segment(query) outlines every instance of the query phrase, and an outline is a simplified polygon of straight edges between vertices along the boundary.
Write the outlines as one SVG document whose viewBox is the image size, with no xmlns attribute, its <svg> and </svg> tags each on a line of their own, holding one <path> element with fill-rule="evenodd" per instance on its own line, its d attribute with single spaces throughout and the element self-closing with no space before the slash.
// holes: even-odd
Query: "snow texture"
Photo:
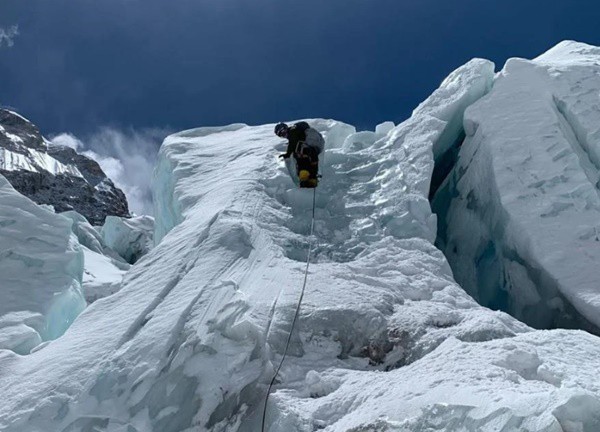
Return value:
<svg viewBox="0 0 600 432">
<path fill-rule="evenodd" d="M 4 177 L 0 176 L 0 298 L 0 347 L 12 350 L 20 354 L 27 354 L 30 350 L 43 341 L 54 339 L 61 336 L 75 318 L 86 307 L 81 290 L 83 267 L 83 255 L 76 238 L 72 233 L 70 221 L 43 208 L 16 192 Z"/>
<path fill-rule="evenodd" d="M 600 387 L 595 379 L 600 366 L 600 339 L 581 331 L 535 331 L 506 314 L 481 307 L 457 285 L 444 255 L 435 247 L 436 219 L 429 204 L 435 166 L 461 140 L 463 114 L 470 103 L 489 101 L 494 66 L 485 60 L 473 60 L 453 73 L 403 124 L 382 126 L 375 132 L 355 132 L 354 127 L 331 120 L 309 120 L 326 138 L 322 180 L 316 194 L 315 247 L 304 301 L 287 358 L 270 399 L 266 417 L 269 432 L 480 431 L 592 432 L 600 429 Z M 237 124 L 226 127 L 193 129 L 167 137 L 161 149 L 154 179 L 155 247 L 126 273 L 120 292 L 96 301 L 82 313 L 63 336 L 23 357 L 0 350 L 0 431 L 131 432 L 258 431 L 266 389 L 283 351 L 303 279 L 310 229 L 313 191 L 297 189 L 277 156 L 287 144 L 273 134 L 273 124 L 253 127 Z M 482 124 L 470 123 L 470 137 L 481 131 Z"/>
</svg>

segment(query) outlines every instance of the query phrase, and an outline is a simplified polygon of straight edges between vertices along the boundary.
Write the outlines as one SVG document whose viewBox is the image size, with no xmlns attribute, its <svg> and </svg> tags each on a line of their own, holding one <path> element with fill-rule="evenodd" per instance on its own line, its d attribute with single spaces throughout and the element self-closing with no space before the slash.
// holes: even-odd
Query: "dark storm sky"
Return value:
<svg viewBox="0 0 600 432">
<path fill-rule="evenodd" d="M 600 1 L 565 1 L 401 0 L 211 0 L 0 0 L 0 30 L 19 25 L 11 48 L 5 39 L 0 50 L 0 104 L 11 106 L 38 124 L 46 135 L 66 131 L 87 135 L 100 126 L 144 128 L 151 127 L 176 129 L 241 122 L 256 124 L 303 117 L 332 117 L 367 129 L 384 120 L 402 121 L 454 69 L 474 57 L 490 58 L 500 67 L 508 57 L 535 57 L 565 38 L 600 45 Z"/>
</svg>

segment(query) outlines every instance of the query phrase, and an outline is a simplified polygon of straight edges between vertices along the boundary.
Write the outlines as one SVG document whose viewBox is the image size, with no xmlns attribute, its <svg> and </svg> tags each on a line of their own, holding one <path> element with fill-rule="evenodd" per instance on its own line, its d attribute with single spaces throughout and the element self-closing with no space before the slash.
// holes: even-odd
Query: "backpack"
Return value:
<svg viewBox="0 0 600 432">
<path fill-rule="evenodd" d="M 299 130 L 304 132 L 306 137 L 303 144 L 314 149 L 318 155 L 324 151 L 325 141 L 322 135 L 315 129 L 311 127 L 308 123 L 304 122 L 297 122 L 294 126 Z"/>
<path fill-rule="evenodd" d="M 317 153 L 317 155 L 323 152 L 325 145 L 325 141 L 323 137 L 315 128 L 310 128 L 305 131 L 306 137 L 306 145 L 315 149 Z"/>
</svg>

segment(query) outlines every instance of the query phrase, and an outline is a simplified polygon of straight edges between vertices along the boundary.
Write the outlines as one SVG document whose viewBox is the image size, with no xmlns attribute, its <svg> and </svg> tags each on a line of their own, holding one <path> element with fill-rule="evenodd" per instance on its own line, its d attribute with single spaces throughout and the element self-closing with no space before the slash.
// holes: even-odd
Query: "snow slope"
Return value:
<svg viewBox="0 0 600 432">
<path fill-rule="evenodd" d="M 375 132 L 355 132 L 354 127 L 330 120 L 308 120 L 327 137 L 323 176 L 316 198 L 315 249 L 305 297 L 290 352 L 268 405 L 268 431 L 499 431 L 525 430 L 546 432 L 598 430 L 600 393 L 594 374 L 600 367 L 600 339 L 580 331 L 535 331 L 507 315 L 481 307 L 456 284 L 444 255 L 432 245 L 436 238 L 436 220 L 428 201 L 434 168 L 434 154 L 445 154 L 461 136 L 460 120 L 466 107 L 489 93 L 494 73 L 492 63 L 475 59 L 453 73 L 432 96 L 415 111 L 412 118 L 394 128 L 384 124 Z M 228 127 L 195 129 L 168 136 L 161 149 L 155 177 L 155 247 L 126 273 L 121 291 L 95 302 L 80 315 L 63 337 L 24 357 L 0 350 L 0 430 L 5 431 L 258 431 L 266 388 L 284 347 L 304 275 L 313 192 L 295 188 L 277 156 L 286 145 L 272 133 L 273 125 L 251 127 L 237 123 Z"/>
<path fill-rule="evenodd" d="M 441 245 L 452 266 L 457 281 L 484 304 L 505 310 L 537 328 L 549 328 L 557 326 L 583 328 L 600 333 L 600 291 L 596 269 L 600 253 L 600 48 L 573 42 L 563 42 L 536 60 L 510 59 L 500 73 L 490 94 L 467 109 L 464 122 L 466 139 L 460 151 L 457 165 L 434 203 L 434 208 L 444 221 Z"/>
<path fill-rule="evenodd" d="M 14 190 L 10 184 L 4 177 L 0 176 L 0 298 L 0 348 L 10 349 L 19 353 L 27 353 L 41 342 L 59 337 L 68 327 L 85 306 L 81 288 L 83 265 L 83 255 L 76 238 L 72 233 L 69 220 L 40 207 Z"/>
</svg>

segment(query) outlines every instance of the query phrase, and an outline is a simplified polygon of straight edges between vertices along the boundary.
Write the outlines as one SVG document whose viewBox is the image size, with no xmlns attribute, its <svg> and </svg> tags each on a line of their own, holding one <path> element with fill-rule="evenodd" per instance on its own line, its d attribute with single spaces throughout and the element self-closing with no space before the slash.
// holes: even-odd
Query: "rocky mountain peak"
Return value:
<svg viewBox="0 0 600 432">
<path fill-rule="evenodd" d="M 26 149 L 32 149 L 44 152 L 47 147 L 46 143 L 39 130 L 35 125 L 23 117 L 16 113 L 7 109 L 0 109 L 0 147 L 19 153 L 26 154 Z"/>
<path fill-rule="evenodd" d="M 7 178 L 16 190 L 39 204 L 52 205 L 57 212 L 74 210 L 83 215 L 94 225 L 102 225 L 108 215 L 129 217 L 128 204 L 125 195 L 106 175 L 96 161 L 75 151 L 70 147 L 55 145 L 50 145 L 33 123 L 16 113 L 7 109 L 0 109 L 0 174 Z"/>
</svg>

